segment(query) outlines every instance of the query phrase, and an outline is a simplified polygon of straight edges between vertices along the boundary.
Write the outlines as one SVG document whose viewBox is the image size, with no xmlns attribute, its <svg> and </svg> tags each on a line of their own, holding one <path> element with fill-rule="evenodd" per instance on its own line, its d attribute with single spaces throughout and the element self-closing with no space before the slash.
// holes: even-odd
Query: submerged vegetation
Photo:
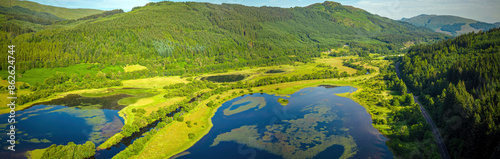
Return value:
<svg viewBox="0 0 500 159">
<path fill-rule="evenodd" d="M 162 133 L 149 133 L 147 138 L 142 137 L 137 140 L 142 142 L 134 142 L 117 156 L 118 158 L 134 156 L 150 157 L 157 156 L 171 156 L 188 148 L 207 133 L 211 125 L 209 119 L 220 104 L 235 97 L 258 90 L 268 93 L 290 94 L 299 89 L 304 87 L 322 85 L 350 85 L 363 88 L 350 96 L 367 108 L 368 112 L 372 115 L 374 126 L 392 139 L 388 146 L 397 151 L 396 155 L 405 156 L 405 151 L 414 151 L 423 156 L 434 156 L 438 154 L 431 139 L 432 135 L 417 136 L 412 134 L 419 134 L 421 130 L 428 131 L 421 119 L 411 122 L 407 120 L 416 120 L 415 116 L 420 116 L 419 111 L 402 95 L 395 96 L 385 92 L 390 88 L 397 94 L 402 94 L 406 89 L 403 83 L 396 79 L 395 74 L 390 73 L 391 68 L 385 60 L 363 60 L 371 67 L 378 66 L 381 70 L 367 75 L 346 74 L 339 75 L 340 70 L 336 70 L 329 67 L 317 67 L 317 63 L 329 62 L 323 58 L 315 63 L 297 65 L 292 67 L 294 71 L 283 74 L 276 74 L 272 76 L 257 76 L 248 81 L 228 83 L 215 83 L 206 81 L 194 80 L 188 83 L 167 82 L 172 84 L 162 87 L 156 87 L 144 86 L 150 89 L 120 89 L 111 91 L 107 89 L 99 89 L 102 91 L 88 91 L 93 93 L 82 93 L 88 95 L 107 95 L 124 91 L 133 91 L 139 94 L 149 93 L 153 96 L 146 96 L 142 97 L 122 110 L 126 117 L 122 132 L 118 133 L 99 146 L 99 150 L 110 147 L 119 142 L 125 137 L 130 136 L 141 128 L 163 117 L 165 119 L 156 126 L 155 130 Z M 233 112 L 242 109 L 249 109 L 263 106 L 266 100 L 252 100 L 261 102 L 253 102 L 243 99 L 234 103 L 231 109 L 225 110 L 225 112 Z M 171 118 L 166 116 L 179 108 L 181 113 L 175 115 Z M 159 141 L 170 141 L 184 144 L 160 144 Z M 250 72 L 259 72 L 260 68 L 243 71 Z M 336 61 L 338 57 L 325 57 L 329 60 Z M 150 151 L 165 152 L 155 155 Z M 312 69 L 319 73 L 309 73 Z M 185 124 L 188 120 L 192 124 Z M 407 132 L 406 136 L 400 132 Z M 172 77 L 173 82 L 178 80 Z M 164 133 L 170 135 L 158 135 Z M 152 102 L 142 102 L 148 100 Z"/>
<path fill-rule="evenodd" d="M 264 97 L 246 97 L 244 98 L 239 100 L 235 102 L 233 102 L 231 106 L 224 110 L 223 109 L 224 115 L 228 116 L 242 112 L 253 108 L 260 109 L 267 105 Z"/>
<path fill-rule="evenodd" d="M 411 94 L 407 94 L 406 83 L 417 94 L 446 134 L 453 157 L 488 158 L 498 150 L 498 116 L 495 112 L 498 80 L 496 70 L 498 62 L 498 29 L 487 33 L 470 34 L 432 45 L 422 45 L 449 37 L 420 27 L 374 15 L 363 10 L 333 2 L 318 3 L 305 7 L 286 8 L 266 7 L 248 7 L 240 5 L 165 1 L 146 5 L 125 13 L 121 10 L 107 11 L 91 11 L 65 18 L 55 13 L 42 13 L 34 8 L 2 6 L 0 10 L 0 45 L 15 44 L 18 97 L 16 110 L 23 109 L 33 104 L 73 94 L 96 97 L 124 93 L 132 96 L 114 102 L 125 107 L 118 113 L 124 118 L 124 126 L 98 147 L 99 151 L 109 148 L 149 127 L 155 127 L 141 135 L 114 158 L 168 158 L 187 149 L 207 134 L 212 126 L 211 118 L 222 103 L 248 93 L 290 94 L 302 88 L 321 85 L 348 85 L 358 88 L 356 92 L 340 94 L 361 104 L 372 117 L 373 126 L 390 139 L 387 144 L 398 158 L 437 158 L 438 153 L 432 134 Z M 319 144 L 308 138 L 296 139 L 302 135 L 316 137 L 326 135 L 307 124 L 299 124 L 307 119 L 315 122 L 335 120 L 335 116 L 324 117 L 325 111 L 312 112 L 303 118 L 285 121 L 294 128 L 308 131 L 307 135 L 281 131 L 285 125 L 276 124 L 266 126 L 266 130 L 280 134 L 291 143 L 269 142 L 269 134 L 259 134 L 254 125 L 246 125 L 221 135 L 213 145 L 225 141 L 241 143 L 288 158 L 304 158 L 313 157 L 333 145 L 342 145 L 344 152 L 342 159 L 356 155 L 355 140 L 350 136 L 324 136 Z M 52 146 L 44 150 L 34 150 L 32 158 L 75 157 L 87 158 L 94 155 L 96 145 L 88 142 L 82 145 Z M 260 109 L 266 105 L 265 99 L 244 97 L 224 110 L 224 115 L 231 116 L 250 109 Z M 404 82 L 398 79 L 394 71 L 392 55 L 403 53 L 408 44 L 418 44 L 408 50 L 408 55 L 402 58 Z M 9 64 L 2 62 L 0 66 L 0 96 L 3 100 L 7 95 L 6 71 Z M 109 127 L 98 121 L 104 114 L 82 115 L 99 130 Z M 449 125 L 461 120 L 463 128 L 455 129 Z M 103 140 L 98 134 L 93 134 L 92 142 Z M 279 104 L 288 105 L 288 99 L 278 98 Z M 300 143 L 315 145 L 305 150 L 301 148 Z M 475 155 L 471 153 L 483 149 L 488 153 Z M 0 60 L 7 61 L 7 54 L 0 54 Z M 106 107 L 91 102 L 88 107 Z M 8 113 L 9 109 L 2 106 L 0 113 Z M 283 148 L 294 153 L 284 153 Z M 0 51 L 9 52 L 3 46 Z M 480 144 L 484 139 L 491 142 Z"/>
<path fill-rule="evenodd" d="M 295 158 L 311 158 L 333 145 L 342 145 L 344 149 L 341 158 L 349 158 L 355 155 L 357 151 L 356 144 L 351 136 L 345 134 L 339 135 L 328 135 L 329 131 L 316 129 L 319 123 L 327 123 L 332 122 L 335 120 L 341 120 L 337 115 L 330 105 L 321 102 L 303 107 L 302 111 L 308 112 L 301 118 L 289 120 L 284 120 L 279 123 L 268 125 L 266 125 L 264 130 L 259 130 L 256 125 L 247 125 L 234 129 L 229 132 L 223 133 L 217 136 L 211 146 L 215 146 L 222 142 L 228 142 L 233 141 L 240 144 L 244 144 L 250 147 L 268 151 L 269 152 L 281 156 L 286 159 Z"/>
</svg>

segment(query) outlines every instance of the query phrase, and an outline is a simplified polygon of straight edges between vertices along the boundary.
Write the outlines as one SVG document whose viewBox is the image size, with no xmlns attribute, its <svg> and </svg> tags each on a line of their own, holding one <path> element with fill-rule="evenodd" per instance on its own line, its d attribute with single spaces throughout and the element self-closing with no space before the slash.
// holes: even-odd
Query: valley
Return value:
<svg viewBox="0 0 500 159">
<path fill-rule="evenodd" d="M 46 159 L 59 158 L 98 159 L 159 158 L 428 158 L 494 158 L 500 155 L 499 71 L 500 31 L 495 25 L 453 16 L 422 15 L 397 21 L 351 6 L 329 1 L 290 8 L 263 6 L 258 7 L 224 3 L 216 4 L 201 2 L 152 2 L 126 10 L 118 9 L 103 10 L 55 7 L 27 1 L 9 0 L 0 2 L 0 53 L 0 111 L 0 118 L 15 119 L 14 123 L 0 122 L 0 138 L 2 142 L 1 157 L 13 158 Z M 15 145 L 16 151 L 8 149 L 9 145 Z M 9 106 L 15 100 L 15 109 Z M 475 33 L 466 33 L 474 28 Z"/>
</svg>

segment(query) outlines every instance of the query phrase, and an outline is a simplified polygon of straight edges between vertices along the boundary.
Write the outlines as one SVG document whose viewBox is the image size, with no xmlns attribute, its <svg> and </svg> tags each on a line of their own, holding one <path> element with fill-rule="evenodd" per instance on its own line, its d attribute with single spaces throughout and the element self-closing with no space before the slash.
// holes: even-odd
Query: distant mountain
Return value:
<svg viewBox="0 0 500 159">
<path fill-rule="evenodd" d="M 74 9 L 58 7 L 39 4 L 39 3 L 27 1 L 13 0 L 1 0 L 0 2 L 0 6 L 7 7 L 12 7 L 17 6 L 38 12 L 43 12 L 51 14 L 61 18 L 68 19 L 68 20 L 82 18 L 90 15 L 103 13 L 104 11 L 103 10 L 91 9 Z"/>
<path fill-rule="evenodd" d="M 496 26 L 500 27 L 500 22 L 497 22 L 493 24 L 497 25 Z"/>
<path fill-rule="evenodd" d="M 488 30 L 492 28 L 498 27 L 500 26 L 500 22 L 498 23 L 492 24 L 469 19 L 456 16 L 444 15 L 429 15 L 423 14 L 415 17 L 409 18 L 404 18 L 400 21 L 408 22 L 417 26 L 422 26 L 427 27 L 437 32 L 445 33 L 451 35 L 456 36 L 461 34 L 468 33 L 474 31 L 476 32 L 480 30 Z"/>
<path fill-rule="evenodd" d="M 2 0 L 0 3 L 0 30 L 3 31 L 9 32 L 15 35 L 26 33 L 35 32 L 43 30 L 55 23 L 62 23 L 66 24 L 70 22 L 74 22 L 78 20 L 83 20 L 94 19 L 101 17 L 123 12 L 118 10 L 110 11 L 106 11 L 91 9 L 72 9 L 50 6 L 39 4 L 34 2 L 13 0 Z"/>
</svg>

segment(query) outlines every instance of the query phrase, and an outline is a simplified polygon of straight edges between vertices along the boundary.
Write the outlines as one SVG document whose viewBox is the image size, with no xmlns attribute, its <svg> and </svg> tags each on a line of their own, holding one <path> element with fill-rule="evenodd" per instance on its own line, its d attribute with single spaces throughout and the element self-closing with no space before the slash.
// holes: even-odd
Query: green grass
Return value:
<svg viewBox="0 0 500 159">
<path fill-rule="evenodd" d="M 188 83 L 188 81 L 179 77 L 180 76 L 172 76 L 170 77 L 157 77 L 140 79 L 130 80 L 126 80 L 122 81 L 124 87 L 131 87 L 150 88 L 155 88 L 162 87 L 173 84 L 180 83 Z"/>
<path fill-rule="evenodd" d="M 26 157 L 29 159 L 41 159 L 46 149 L 34 149 L 36 150 L 29 151 L 26 153 Z"/>
<path fill-rule="evenodd" d="M 280 98 L 279 97 L 278 101 L 281 105 L 285 106 L 288 105 L 289 101 L 288 99 Z"/>
<path fill-rule="evenodd" d="M 130 72 L 142 70 L 147 69 L 145 66 L 137 65 L 129 65 L 123 68 L 125 71 L 126 72 Z"/>
<path fill-rule="evenodd" d="M 132 97 L 127 97 L 119 100 L 117 104 L 124 105 L 130 105 L 135 103 L 141 99 L 150 97 L 155 95 L 154 94 L 150 92 L 154 90 L 148 89 L 127 89 L 117 88 L 115 89 L 105 89 L 98 91 L 89 92 L 81 93 L 80 95 L 88 97 L 99 97 L 112 95 L 121 93 L 125 94 L 132 95 Z"/>
<path fill-rule="evenodd" d="M 159 133 L 152 138 L 145 146 L 141 153 L 133 157 L 140 158 L 168 158 L 189 148 L 199 140 L 206 134 L 207 134 L 212 126 L 211 118 L 217 110 L 217 108 L 212 109 L 205 106 L 209 101 L 213 101 L 219 106 L 223 103 L 241 95 L 249 93 L 246 89 L 242 94 L 240 89 L 235 89 L 210 97 L 206 100 L 200 102 L 198 106 L 190 112 L 184 115 L 185 120 L 199 123 L 198 125 L 203 127 L 188 128 L 186 124 L 181 122 L 174 122 L 161 129 Z M 358 88 L 357 84 L 359 79 L 370 78 L 375 77 L 379 73 L 372 73 L 374 74 L 338 79 L 327 79 L 300 81 L 276 84 L 252 88 L 252 90 L 263 90 L 264 93 L 273 94 L 284 96 L 295 93 L 297 91 L 303 88 L 316 86 L 324 84 L 343 86 L 350 85 Z M 311 73 L 312 72 L 307 70 L 312 67 L 316 67 L 317 64 L 304 64 L 306 65 L 294 66 L 279 66 L 261 67 L 237 71 L 230 71 L 230 73 L 249 73 L 254 75 L 244 80 L 251 82 L 260 79 L 261 77 L 280 76 L 292 74 L 298 75 Z M 264 72 L 269 69 L 273 69 L 275 68 L 286 68 L 287 72 L 278 74 L 266 75 Z M 190 133 L 195 134 L 195 138 L 189 140 L 187 136 Z M 202 76 L 214 75 L 216 74 L 206 74 Z M 220 98 L 216 100 L 216 96 L 220 96 Z M 177 144 L 168 144 L 170 143 L 179 143 Z M 387 60 L 382 63 L 386 64 Z M 236 95 L 231 93 L 236 92 Z M 278 90 L 275 88 L 281 88 Z"/>
<path fill-rule="evenodd" d="M 204 106 L 210 101 L 214 101 L 219 106 L 223 103 L 232 99 L 237 96 L 249 93 L 246 89 L 241 94 L 240 89 L 235 89 L 210 97 L 206 100 L 200 101 L 198 107 L 185 115 L 185 120 L 199 123 L 198 125 L 190 128 L 183 122 L 174 122 L 161 129 L 161 132 L 157 134 L 147 143 L 142 151 L 136 158 L 162 158 L 172 156 L 189 148 L 205 135 L 209 131 L 212 126 L 211 119 L 217 109 Z M 178 77 L 156 77 L 150 78 L 124 81 L 124 86 L 113 88 L 105 88 L 76 92 L 85 96 L 104 96 L 119 93 L 131 94 L 136 96 L 123 99 L 118 103 L 129 105 L 120 111 L 120 116 L 125 117 L 125 124 L 133 124 L 134 114 L 130 112 L 134 108 L 144 108 L 149 114 L 161 107 L 170 106 L 181 101 L 184 97 L 171 98 L 167 99 L 162 96 L 169 91 L 160 88 L 165 85 L 187 81 Z M 367 112 L 372 114 L 372 118 L 386 118 L 390 110 L 364 102 L 365 99 L 359 99 L 356 95 L 368 88 L 361 83 L 379 75 L 379 71 L 371 74 L 354 77 L 343 78 L 311 80 L 283 83 L 252 88 L 253 91 L 263 90 L 264 93 L 280 95 L 286 96 L 306 87 L 312 87 L 325 84 L 341 86 L 352 86 L 358 89 L 356 93 L 346 94 L 340 94 L 340 96 L 348 97 L 359 103 L 366 108 Z M 244 81 L 252 82 L 265 77 L 298 75 L 309 74 L 311 71 L 325 69 L 317 67 L 318 63 L 338 62 L 340 58 L 327 57 L 317 63 L 299 64 L 295 66 L 286 65 L 280 66 L 276 66 L 260 67 L 236 71 L 232 71 L 229 73 L 236 73 L 251 74 L 251 76 Z M 124 136 L 118 133 L 99 146 L 99 149 L 109 147 L 113 142 L 118 141 Z M 384 134 L 389 133 L 390 125 L 373 125 Z M 276 69 L 287 70 L 283 73 L 275 74 L 266 74 L 265 71 L 271 69 Z M 388 61 L 382 60 L 377 60 L 371 64 L 382 65 L 386 65 Z M 381 94 L 386 98 L 393 96 L 389 90 Z M 118 88 L 131 87 L 148 88 L 146 89 L 119 89 Z M 190 133 L 196 134 L 192 140 L 186 136 Z M 75 68 L 86 68 L 86 65 L 75 66 Z M 201 76 L 218 75 L 214 73 L 201 75 Z M 216 96 L 221 96 L 217 100 Z M 168 144 L 170 143 L 179 143 L 177 144 Z M 232 94 L 236 91 L 236 95 Z M 344 68 L 337 68 L 341 70 Z M 377 80 L 374 82 L 381 82 Z"/>
<path fill-rule="evenodd" d="M 120 71 L 122 72 L 124 71 L 121 67 L 117 66 L 110 66 L 103 68 L 105 69 L 101 69 L 95 64 L 78 64 L 71 66 L 67 67 L 47 68 L 37 68 L 29 70 L 23 73 L 21 78 L 17 79 L 19 81 L 25 82 L 31 85 L 35 84 L 36 83 L 43 83 L 43 81 L 47 78 L 52 76 L 57 72 L 65 73 L 68 75 L 75 74 L 79 75 L 83 75 L 89 73 L 90 75 L 94 75 L 98 73 L 100 71 L 105 73 L 110 72 L 116 72 Z M 2 71 L 3 72 L 2 77 L 4 77 L 7 75 L 6 72 Z"/>
<path fill-rule="evenodd" d="M 213 96 L 206 100 L 200 102 L 198 107 L 185 115 L 185 120 L 199 123 L 198 125 L 190 128 L 183 122 L 175 122 L 171 123 L 165 127 L 147 143 L 142 151 L 136 158 L 162 158 L 174 155 L 189 148 L 205 135 L 209 131 L 212 126 L 211 119 L 217 109 L 215 108 L 209 108 L 205 106 L 208 101 L 213 101 L 219 106 L 223 103 L 236 97 L 243 94 L 248 94 L 246 89 L 241 94 L 240 89 L 236 89 Z M 134 97 L 124 98 L 118 102 L 128 106 L 119 112 L 122 117 L 126 116 L 125 120 L 125 124 L 133 124 L 134 114 L 130 112 L 134 108 L 142 108 L 146 110 L 148 114 L 156 110 L 161 107 L 170 106 L 181 101 L 184 97 L 173 98 L 167 99 L 162 96 L 169 91 L 160 88 L 166 85 L 181 82 L 186 83 L 187 81 L 178 77 L 156 77 L 143 79 L 123 81 L 124 85 L 119 87 L 98 89 L 75 92 L 84 96 L 104 96 L 119 93 L 124 93 L 136 96 Z M 373 78 L 378 75 L 378 70 L 376 73 L 356 77 L 352 77 L 337 79 L 327 79 L 300 81 L 276 84 L 252 88 L 253 91 L 263 90 L 264 93 L 280 95 L 286 96 L 306 87 L 312 87 L 324 84 L 343 86 L 349 85 L 358 88 L 357 92 L 361 92 L 364 88 L 360 84 L 367 79 Z M 313 70 L 320 70 L 326 68 L 317 68 L 318 63 L 333 63 L 341 61 L 339 57 L 328 57 L 317 61 L 317 63 L 299 64 L 295 66 L 286 65 L 280 66 L 276 66 L 260 67 L 236 71 L 232 71 L 229 73 L 237 73 L 250 74 L 253 75 L 244 81 L 252 82 L 265 77 L 298 75 L 309 74 Z M 350 98 L 363 105 L 372 116 L 372 118 L 384 118 L 388 114 L 388 110 L 366 104 L 350 94 L 348 94 Z M 99 146 L 99 149 L 108 147 L 123 137 L 119 132 Z M 75 69 L 85 69 L 77 73 L 89 73 L 93 69 L 87 70 L 88 63 L 80 65 L 72 66 Z M 286 70 L 285 72 L 277 74 L 267 74 L 264 72 L 270 69 L 275 69 Z M 373 125 L 383 133 L 388 133 L 389 126 L 379 125 Z M 58 68 L 56 69 L 44 69 L 46 70 L 68 72 L 67 68 Z M 382 65 L 387 64 L 387 61 L 380 60 L 380 62 L 373 62 L 373 64 Z M 147 88 L 145 89 L 120 89 L 119 88 L 128 87 Z M 186 136 L 190 133 L 196 134 L 192 140 Z M 391 92 L 384 92 L 384 96 L 391 96 Z M 35 70 L 34 72 L 28 72 L 29 74 L 42 73 Z M 201 76 L 214 75 L 218 74 L 205 74 Z M 217 100 L 216 96 L 221 96 Z M 378 112 L 376 116 L 373 112 Z M 177 144 L 167 144 L 169 143 L 179 143 Z M 339 70 L 346 69 L 341 67 Z M 284 104 L 284 100 L 280 103 Z M 236 92 L 236 95 L 231 93 Z"/>
</svg>

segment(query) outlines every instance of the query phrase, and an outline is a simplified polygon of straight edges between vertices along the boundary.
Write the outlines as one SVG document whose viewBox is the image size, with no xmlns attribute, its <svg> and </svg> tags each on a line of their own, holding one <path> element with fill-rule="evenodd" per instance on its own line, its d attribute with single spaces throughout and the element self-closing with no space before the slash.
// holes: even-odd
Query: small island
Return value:
<svg viewBox="0 0 500 159">
<path fill-rule="evenodd" d="M 278 101 L 281 105 L 285 106 L 288 105 L 289 101 L 288 99 L 280 98 L 279 97 Z"/>
</svg>

